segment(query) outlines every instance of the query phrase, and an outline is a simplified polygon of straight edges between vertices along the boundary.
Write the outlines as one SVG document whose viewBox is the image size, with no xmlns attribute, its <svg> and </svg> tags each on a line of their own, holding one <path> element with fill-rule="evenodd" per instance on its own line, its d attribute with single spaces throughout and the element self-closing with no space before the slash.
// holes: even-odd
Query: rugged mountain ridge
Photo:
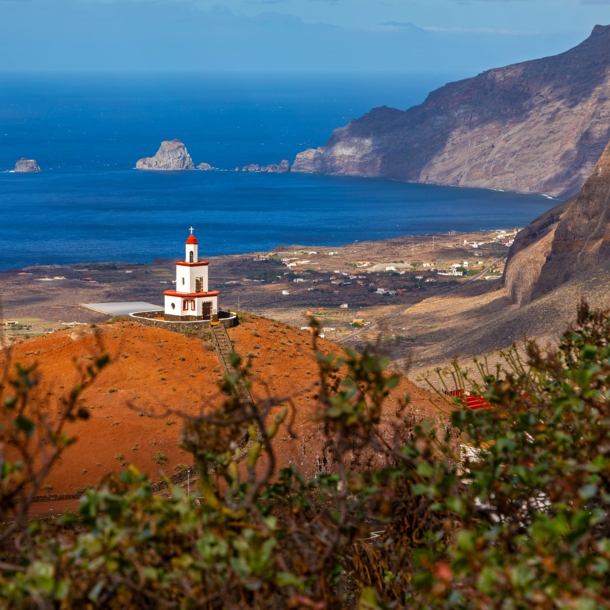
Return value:
<svg viewBox="0 0 610 610">
<path fill-rule="evenodd" d="M 589 38 L 576 47 L 560 55 L 486 71 L 476 77 L 448 84 L 430 94 L 425 102 L 406 111 L 384 107 L 378 108 L 334 131 L 325 146 L 298 154 L 291 170 L 297 172 L 382 177 L 415 182 L 545 193 L 566 197 L 577 193 L 592 170 L 610 138 L 610 26 L 596 26 Z"/>
<path fill-rule="evenodd" d="M 552 291 L 575 277 L 588 273 L 596 267 L 610 265 L 610 144 L 608 144 L 591 175 L 578 196 L 561 204 L 535 220 L 518 234 L 511 249 L 505 270 L 504 282 L 514 303 L 524 304 Z"/>
</svg>

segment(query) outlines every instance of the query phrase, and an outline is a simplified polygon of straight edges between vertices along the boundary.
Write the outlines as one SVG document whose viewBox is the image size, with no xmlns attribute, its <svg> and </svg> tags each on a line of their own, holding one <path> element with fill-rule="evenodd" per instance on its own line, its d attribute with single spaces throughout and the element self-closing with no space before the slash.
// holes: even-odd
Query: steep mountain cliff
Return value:
<svg viewBox="0 0 610 610">
<path fill-rule="evenodd" d="M 578 196 L 554 208 L 536 220 L 519 233 L 511 249 L 505 271 L 504 281 L 514 302 L 521 304 L 526 303 L 550 292 L 574 278 L 588 273 L 596 267 L 610 266 L 610 143 L 599 160 L 592 174 Z"/>
<path fill-rule="evenodd" d="M 297 155 L 292 171 L 342 175 L 356 175 L 459 186 L 489 188 L 567 196 L 576 194 L 592 170 L 610 137 L 610 26 L 596 26 L 591 36 L 578 46 L 560 55 L 487 71 L 473 78 L 449 84 L 430 94 L 423 104 L 404 111 L 384 107 L 378 108 L 334 131 L 326 145 L 317 149 L 309 149 Z"/>
</svg>

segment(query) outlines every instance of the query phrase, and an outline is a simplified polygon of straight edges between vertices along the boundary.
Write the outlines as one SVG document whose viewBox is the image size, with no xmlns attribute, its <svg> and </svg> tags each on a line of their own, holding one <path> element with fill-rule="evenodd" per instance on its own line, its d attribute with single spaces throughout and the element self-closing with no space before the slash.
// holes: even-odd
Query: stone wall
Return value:
<svg viewBox="0 0 610 610">
<path fill-rule="evenodd" d="M 204 321 L 203 316 L 191 315 L 184 315 L 184 316 L 169 314 L 165 314 L 164 317 L 166 321 L 189 322 L 200 321 Z"/>
<path fill-rule="evenodd" d="M 141 312 L 129 314 L 131 318 L 140 323 L 146 325 L 159 328 L 163 328 L 177 332 L 188 334 L 210 328 L 211 325 L 209 320 L 190 321 L 168 321 L 155 319 L 163 315 L 162 312 L 155 311 L 151 312 Z M 237 314 L 221 310 L 219 314 L 219 322 L 228 329 L 238 325 L 238 321 Z"/>
</svg>

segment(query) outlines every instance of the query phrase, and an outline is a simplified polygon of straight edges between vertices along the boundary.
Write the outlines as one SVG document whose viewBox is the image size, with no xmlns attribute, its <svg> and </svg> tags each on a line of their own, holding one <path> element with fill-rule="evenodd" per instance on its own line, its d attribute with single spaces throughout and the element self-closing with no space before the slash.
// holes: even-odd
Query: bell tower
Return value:
<svg viewBox="0 0 610 610">
<path fill-rule="evenodd" d="M 174 290 L 168 290 L 164 292 L 165 298 L 165 319 L 180 321 L 213 321 L 218 320 L 218 299 L 219 291 L 209 291 L 208 282 L 208 270 L 209 262 L 199 261 L 198 254 L 198 242 L 194 234 L 194 228 L 190 227 L 190 233 L 185 244 L 185 260 L 176 262 L 176 285 Z"/>
<path fill-rule="evenodd" d="M 193 233 L 194 229 L 192 226 L 189 230 L 190 230 L 190 234 L 186 242 L 186 255 L 185 262 L 190 263 L 198 263 L 198 242 Z"/>
</svg>

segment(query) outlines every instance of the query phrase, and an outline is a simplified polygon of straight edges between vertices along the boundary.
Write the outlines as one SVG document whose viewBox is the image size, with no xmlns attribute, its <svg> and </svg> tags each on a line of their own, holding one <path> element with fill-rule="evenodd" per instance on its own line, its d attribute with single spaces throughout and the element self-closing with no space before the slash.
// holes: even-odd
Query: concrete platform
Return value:
<svg viewBox="0 0 610 610">
<path fill-rule="evenodd" d="M 144 302 L 117 302 L 113 303 L 101 303 L 79 304 L 83 307 L 99 313 L 106 314 L 111 316 L 120 315 L 129 315 L 133 313 L 145 311 L 164 311 L 163 307 Z"/>
</svg>

